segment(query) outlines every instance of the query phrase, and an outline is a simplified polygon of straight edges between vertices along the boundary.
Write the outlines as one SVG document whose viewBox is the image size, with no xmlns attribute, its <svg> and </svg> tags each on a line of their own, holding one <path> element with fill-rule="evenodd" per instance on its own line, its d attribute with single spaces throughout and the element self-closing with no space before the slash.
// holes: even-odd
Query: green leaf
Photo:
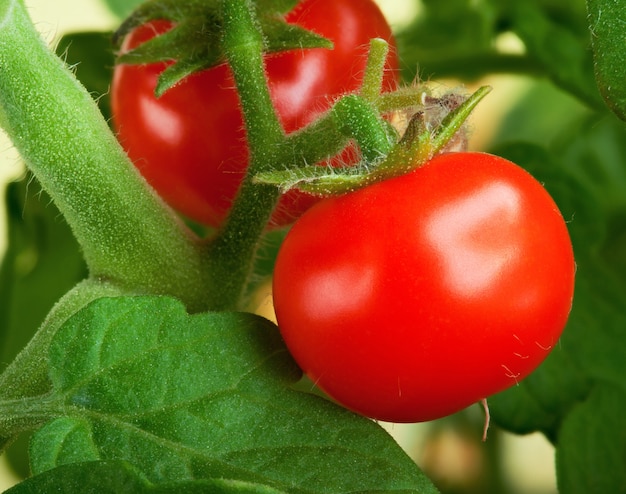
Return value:
<svg viewBox="0 0 626 494">
<path fill-rule="evenodd" d="M 578 402 L 585 398 L 591 388 L 591 383 L 577 364 L 571 360 L 573 356 L 568 344 L 570 338 L 564 338 L 548 357 L 541 367 L 516 387 L 507 390 L 489 399 L 490 410 L 493 418 L 501 426 L 512 432 L 524 434 L 540 430 L 551 441 L 556 442 L 559 428 L 563 419 Z M 571 328 L 565 331 L 572 332 Z"/>
<path fill-rule="evenodd" d="M 295 49 L 320 48 L 332 49 L 333 45 L 329 40 L 313 32 L 292 24 L 288 24 L 281 19 L 268 16 L 261 16 L 259 20 L 262 31 L 266 39 L 266 49 L 268 53 L 272 53 L 282 51 Z"/>
<path fill-rule="evenodd" d="M 528 380 L 524 380 L 517 386 L 504 391 L 487 399 L 492 420 L 505 430 L 518 434 L 527 434 L 533 432 L 540 431 L 549 438 L 554 438 L 554 431 L 558 426 L 560 417 L 555 413 L 543 409 L 535 396 L 528 388 L 527 384 Z"/>
<path fill-rule="evenodd" d="M 510 12 L 513 31 L 519 36 L 524 43 L 528 55 L 542 66 L 544 72 L 550 76 L 554 83 L 575 95 L 592 108 L 601 109 L 604 105 L 596 87 L 591 54 L 588 49 L 589 42 L 589 34 L 585 31 L 584 36 L 560 20 L 551 18 L 546 10 L 539 4 L 532 2 L 512 2 Z"/>
<path fill-rule="evenodd" d="M 624 419 L 624 410 L 626 406 L 626 390 L 622 387 L 601 384 L 597 386 L 585 402 L 576 407 L 567 418 L 559 434 L 559 447 L 556 457 L 559 491 L 568 494 L 586 494 L 594 492 L 602 492 L 620 494 L 626 493 L 626 447 L 626 429 Z"/>
<path fill-rule="evenodd" d="M 622 120 L 626 120 L 626 10 L 623 3 L 619 0 L 587 0 L 588 7 L 592 46 L 595 66 L 595 73 L 599 89 L 607 104 Z"/>
<path fill-rule="evenodd" d="M 120 494 L 272 494 L 284 494 L 283 492 L 262 485 L 224 479 L 217 479 L 181 482 L 177 482 L 160 485 L 156 485 L 146 480 L 144 475 L 130 464 L 122 461 L 106 461 L 102 462 L 86 462 L 64 465 L 35 476 L 8 490 L 5 494 L 39 494 L 49 492 L 60 494 Z"/>
<path fill-rule="evenodd" d="M 316 396 L 288 389 L 301 376 L 273 324 L 263 318 L 243 313 L 212 313 L 189 316 L 177 300 L 157 296 L 99 299 L 70 319 L 56 334 L 50 349 L 50 375 L 56 397 L 62 402 L 60 416 L 35 433 L 31 444 L 32 472 L 40 473 L 81 458 L 92 460 L 124 460 L 133 464 L 153 483 L 209 479 L 215 477 L 252 482 L 295 493 L 390 492 L 432 493 L 437 491 L 381 427 Z"/>
</svg>

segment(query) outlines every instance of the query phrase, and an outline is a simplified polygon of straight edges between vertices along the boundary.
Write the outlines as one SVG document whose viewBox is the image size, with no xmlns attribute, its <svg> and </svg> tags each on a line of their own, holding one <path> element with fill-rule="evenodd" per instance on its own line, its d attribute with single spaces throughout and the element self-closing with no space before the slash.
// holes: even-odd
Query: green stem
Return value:
<svg viewBox="0 0 626 494">
<path fill-rule="evenodd" d="M 298 131 L 288 135 L 282 146 L 283 157 L 281 161 L 284 169 L 300 168 L 305 164 L 315 164 L 326 160 L 338 154 L 344 149 L 350 140 L 340 130 L 336 115 L 330 110 L 310 124 Z"/>
<path fill-rule="evenodd" d="M 223 47 L 233 74 L 242 107 L 250 152 L 250 162 L 247 175 L 223 228 L 209 246 L 209 263 L 213 282 L 208 285 L 213 310 L 241 309 L 246 303 L 244 296 L 253 268 L 254 258 L 263 232 L 279 196 L 278 188 L 251 182 L 251 178 L 258 172 L 275 168 L 280 161 L 279 153 L 286 138 L 272 103 L 265 74 L 263 55 L 264 47 L 262 34 L 256 24 L 252 3 L 246 0 L 222 0 L 222 12 L 224 27 Z"/>
<path fill-rule="evenodd" d="M 385 113 L 395 111 L 408 110 L 414 108 L 423 108 L 423 98 L 429 95 L 429 90 L 421 86 L 407 86 L 392 92 L 381 94 L 376 102 L 376 106 L 381 113 Z"/>
<path fill-rule="evenodd" d="M 355 95 L 346 95 L 336 103 L 332 110 L 339 129 L 347 136 L 355 139 L 359 146 L 365 163 L 372 163 L 378 161 L 386 156 L 393 146 L 393 140 L 389 134 L 387 125 L 372 105 L 362 97 Z"/>
<path fill-rule="evenodd" d="M 253 173 L 272 166 L 277 153 L 276 144 L 284 140 L 284 132 L 280 123 L 272 102 L 265 74 L 263 54 L 264 44 L 262 33 L 256 23 L 253 7 L 249 0 L 222 0 L 223 26 L 224 35 L 223 46 L 233 73 L 245 120 L 248 146 L 251 154 L 250 171 Z"/>
<path fill-rule="evenodd" d="M 376 149 L 382 149 L 387 147 L 388 136 L 386 131 L 381 132 L 381 121 L 373 108 L 368 108 L 368 103 L 377 107 L 380 100 L 386 60 L 389 50 L 388 43 L 382 39 L 376 38 L 371 40 L 367 63 L 360 91 L 360 97 L 351 102 L 340 100 L 337 105 L 306 127 L 288 136 L 282 148 L 285 155 L 284 163 L 293 165 L 284 168 L 299 168 L 306 164 L 318 163 L 338 154 L 348 144 L 349 138 L 355 138 L 362 148 L 377 154 Z M 368 125 L 373 127 L 372 131 L 364 130 Z M 372 156 L 373 160 L 379 156 Z"/>
<path fill-rule="evenodd" d="M 375 38 L 370 41 L 370 46 L 367 64 L 363 79 L 360 93 L 363 98 L 370 102 L 375 102 L 380 95 L 384 76 L 385 65 L 389 49 L 388 43 L 384 40 L 379 38 Z"/>
<path fill-rule="evenodd" d="M 41 396 L 27 397 L 11 400 L 0 400 L 0 453 L 11 439 L 24 432 L 34 429 L 48 421 L 56 417 L 63 415 L 64 411 L 63 404 L 58 397 L 51 394 Z"/>
<path fill-rule="evenodd" d="M 42 41 L 29 18 L 22 0 L 6 0 L 0 8 L 0 124 L 6 131 L 28 166 L 55 202 L 80 244 L 92 277 L 111 280 L 121 286 L 141 292 L 170 294 L 179 297 L 193 310 L 204 309 L 202 253 L 198 243 L 175 216 L 148 187 L 125 155 L 89 93 L 79 84 L 73 75 Z"/>
</svg>

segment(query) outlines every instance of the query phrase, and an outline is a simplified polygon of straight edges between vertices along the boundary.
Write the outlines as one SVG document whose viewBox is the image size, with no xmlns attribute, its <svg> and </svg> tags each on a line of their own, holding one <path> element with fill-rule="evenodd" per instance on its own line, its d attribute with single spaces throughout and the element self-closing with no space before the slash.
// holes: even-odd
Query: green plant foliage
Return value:
<svg viewBox="0 0 626 494">
<path fill-rule="evenodd" d="M 626 10 L 620 0 L 589 0 L 588 5 L 591 37 L 595 64 L 595 71 L 601 93 L 609 106 L 622 120 L 626 120 L 626 90 L 624 82 L 626 78 L 626 57 L 624 29 L 626 22 Z"/>
<path fill-rule="evenodd" d="M 625 492 L 626 484 L 626 471 L 622 468 L 626 461 L 626 452 L 624 448 L 626 441 L 626 429 L 624 425 L 623 411 L 626 404 L 626 394 L 623 387 L 602 383 L 596 386 L 585 402 L 574 408 L 565 421 L 560 432 L 560 439 L 563 445 L 557 452 L 557 469 L 560 492 L 578 494 L 593 492 Z"/>
<path fill-rule="evenodd" d="M 58 494 L 74 494 L 78 492 L 85 494 L 242 494 L 285 494 L 282 492 L 266 486 L 244 482 L 221 479 L 179 482 L 157 485 L 147 481 L 143 475 L 128 463 L 119 461 L 79 463 L 59 467 L 36 476 L 8 490 L 5 494 L 40 494 L 44 492 L 54 492 Z"/>
<path fill-rule="evenodd" d="M 499 0 L 456 0 L 451 2 L 423 1 L 423 10 L 413 23 L 398 34 L 398 38 L 407 72 L 405 76 L 413 78 L 418 68 L 420 78 L 443 77 L 454 77 L 466 80 L 473 80 L 485 75 L 496 73 L 519 73 L 547 77 L 591 106 L 598 109 L 604 107 L 594 81 L 592 58 L 589 48 L 591 38 L 586 22 L 586 13 L 583 2 L 577 0 L 572 2 L 531 0 L 520 2 L 510 2 Z M 514 34 L 523 44 L 525 50 L 511 52 L 497 43 L 503 34 Z M 615 29 L 611 34 L 617 46 L 622 46 L 619 30 Z"/>
<path fill-rule="evenodd" d="M 589 41 L 589 33 L 585 31 L 579 33 L 569 25 L 564 24 L 561 19 L 555 19 L 550 16 L 550 12 L 541 6 L 532 2 L 514 2 L 509 13 L 512 31 L 520 37 L 527 51 L 526 55 L 541 67 L 541 71 L 566 90 L 579 97 L 586 103 L 597 108 L 603 107 L 599 94 L 595 85 L 591 55 L 588 49 Z"/>
<path fill-rule="evenodd" d="M 120 61 L 133 64 L 166 61 L 172 62 L 159 77 L 156 93 L 160 95 L 189 75 L 226 61 L 223 44 L 224 34 L 224 21 L 220 7 L 220 2 L 216 0 L 202 0 L 188 1 L 182 7 L 178 0 L 151 0 L 143 3 L 125 20 L 115 34 L 115 39 L 118 43 L 133 29 L 150 21 L 157 20 L 168 20 L 174 25 L 169 31 L 153 38 L 130 51 L 121 55 Z M 266 0 L 258 4 L 258 28 L 262 33 L 266 52 L 316 47 L 332 48 L 332 43 L 313 32 L 285 22 L 281 16 L 291 10 L 296 3 L 292 0 Z"/>
<path fill-rule="evenodd" d="M 426 479 L 387 434 L 374 423 L 349 412 L 321 398 L 288 389 L 301 375 L 284 346 L 275 326 L 264 319 L 244 313 L 218 313 L 189 316 L 182 305 L 173 299 L 157 297 L 101 298 L 71 318 L 56 335 L 50 348 L 50 372 L 54 394 L 41 399 L 58 405 L 59 415 L 36 432 L 31 443 L 32 468 L 35 475 L 68 463 L 124 459 L 140 470 L 151 483 L 162 483 L 219 477 L 269 485 L 277 489 L 303 493 L 380 492 L 395 491 L 422 493 L 436 492 Z"/>
</svg>

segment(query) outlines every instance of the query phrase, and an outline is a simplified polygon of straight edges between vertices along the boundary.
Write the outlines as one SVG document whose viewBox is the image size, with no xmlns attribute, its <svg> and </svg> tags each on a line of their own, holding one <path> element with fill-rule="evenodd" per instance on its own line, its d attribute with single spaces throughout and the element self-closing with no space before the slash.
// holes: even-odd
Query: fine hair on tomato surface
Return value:
<svg viewBox="0 0 626 494">
<path fill-rule="evenodd" d="M 141 173 L 165 201 L 185 216 L 200 223 L 216 227 L 223 223 L 246 173 L 249 157 L 244 123 L 234 79 L 228 65 L 224 64 L 193 74 L 156 99 L 154 92 L 157 82 L 167 63 L 154 63 L 141 65 L 121 64 L 116 66 L 111 90 L 113 121 L 119 140 Z M 287 51 L 269 54 L 265 58 L 265 66 L 271 98 L 284 131 L 291 133 L 310 123 L 330 108 L 339 96 L 359 91 L 366 65 L 369 43 L 372 38 L 382 38 L 390 44 L 390 51 L 385 67 L 382 91 L 397 89 L 399 76 L 394 37 L 382 13 L 373 0 L 302 0 L 284 17 L 287 22 L 310 30 L 333 41 L 333 49 L 319 48 Z M 270 221 L 270 226 L 282 226 L 290 223 L 319 199 L 293 190 L 282 197 Z M 126 52 L 172 27 L 168 21 L 152 21 L 136 29 L 125 38 L 120 52 Z M 355 148 L 351 147 L 336 162 L 351 164 L 359 160 Z"/>
<path fill-rule="evenodd" d="M 566 223 L 548 192 L 526 170 L 502 158 L 484 153 L 442 153 L 412 173 L 375 184 L 345 195 L 323 200 L 304 214 L 293 226 L 280 249 L 274 273 L 273 294 L 278 326 L 293 356 L 312 381 L 341 404 L 368 417 L 395 422 L 420 422 L 444 417 L 520 382 L 554 350 L 568 318 L 573 298 L 575 263 Z"/>
</svg>

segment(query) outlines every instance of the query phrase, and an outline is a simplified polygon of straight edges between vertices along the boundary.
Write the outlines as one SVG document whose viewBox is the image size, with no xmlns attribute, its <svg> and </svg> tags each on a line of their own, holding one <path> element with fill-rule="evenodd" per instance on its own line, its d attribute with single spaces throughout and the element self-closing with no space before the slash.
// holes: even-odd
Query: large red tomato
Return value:
<svg viewBox="0 0 626 494">
<path fill-rule="evenodd" d="M 412 173 L 316 204 L 295 223 L 280 249 L 275 269 L 273 294 L 278 325 L 295 360 L 319 387 L 350 409 L 376 419 L 399 422 L 425 421 L 448 415 L 519 382 L 541 363 L 556 346 L 569 314 L 573 296 L 575 265 L 567 227 L 558 209 L 544 188 L 526 171 L 503 158 L 481 153 L 442 154 Z"/>
<path fill-rule="evenodd" d="M 223 222 L 245 173 L 248 161 L 243 120 L 230 69 L 223 65 L 195 74 L 157 99 L 153 94 L 159 75 L 167 65 L 160 63 L 147 65 L 118 65 L 115 70 L 112 88 L 113 121 L 120 141 L 140 171 L 166 202 L 188 217 L 204 224 L 218 226 Z M 300 25 L 332 40 L 335 49 L 313 49 L 282 52 L 265 57 L 271 96 L 285 131 L 292 132 L 309 123 L 326 110 L 338 96 L 357 90 L 360 85 L 370 39 L 376 37 L 386 39 L 391 46 L 384 83 L 385 90 L 396 88 L 397 79 L 397 61 L 392 34 L 380 10 L 372 0 L 303 0 L 286 17 L 287 22 Z M 289 224 L 316 201 L 312 196 L 291 192 L 282 198 L 272 220 L 273 225 Z M 131 33 L 125 40 L 122 51 L 126 51 L 170 27 L 168 23 L 160 21 L 142 26 Z"/>
</svg>

